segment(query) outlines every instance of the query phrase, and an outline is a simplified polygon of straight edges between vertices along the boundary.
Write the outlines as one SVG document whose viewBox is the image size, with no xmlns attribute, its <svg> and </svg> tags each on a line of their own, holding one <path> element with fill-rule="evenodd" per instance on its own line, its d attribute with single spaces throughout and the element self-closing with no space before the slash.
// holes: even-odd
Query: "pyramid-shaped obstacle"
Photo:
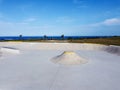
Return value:
<svg viewBox="0 0 120 90">
<path fill-rule="evenodd" d="M 79 55 L 72 51 L 64 51 L 61 55 L 57 56 L 52 59 L 52 62 L 60 64 L 69 65 L 74 65 L 88 63 L 86 62 L 88 61 L 83 58 L 79 56 Z"/>
</svg>

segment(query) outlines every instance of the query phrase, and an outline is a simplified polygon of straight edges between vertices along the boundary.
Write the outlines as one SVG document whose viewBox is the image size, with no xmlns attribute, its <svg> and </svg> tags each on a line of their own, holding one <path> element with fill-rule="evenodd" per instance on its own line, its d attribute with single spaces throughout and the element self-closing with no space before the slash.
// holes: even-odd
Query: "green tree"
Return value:
<svg viewBox="0 0 120 90">
<path fill-rule="evenodd" d="M 19 35 L 19 39 L 22 40 L 23 35 L 21 35 L 23 34 Z"/>
<path fill-rule="evenodd" d="M 64 40 L 64 34 L 62 34 L 61 37 L 62 40 Z"/>
<path fill-rule="evenodd" d="M 45 41 L 47 39 L 47 35 L 46 35 L 43 36 Z"/>
</svg>

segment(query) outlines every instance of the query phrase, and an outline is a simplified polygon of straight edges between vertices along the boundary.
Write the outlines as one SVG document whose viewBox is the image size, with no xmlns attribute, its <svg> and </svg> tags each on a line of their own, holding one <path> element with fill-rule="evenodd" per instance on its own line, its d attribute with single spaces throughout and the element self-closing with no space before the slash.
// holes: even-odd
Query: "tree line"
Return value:
<svg viewBox="0 0 120 90">
<path fill-rule="evenodd" d="M 53 37 L 51 36 L 52 37 L 45 35 L 44 34 L 42 38 L 39 39 L 45 40 L 49 40 L 47 39 L 53 40 L 54 38 L 53 39 L 54 35 Z M 23 40 L 24 38 L 24 37 L 21 33 L 19 36 L 19 40 Z M 61 40 L 64 40 L 65 39 L 65 35 L 63 33 L 60 37 Z"/>
</svg>

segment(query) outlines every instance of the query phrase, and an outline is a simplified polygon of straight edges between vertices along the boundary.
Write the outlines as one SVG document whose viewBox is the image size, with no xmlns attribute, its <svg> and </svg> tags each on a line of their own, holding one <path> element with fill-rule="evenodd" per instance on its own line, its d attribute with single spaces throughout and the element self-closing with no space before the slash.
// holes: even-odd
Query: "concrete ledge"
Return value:
<svg viewBox="0 0 120 90">
<path fill-rule="evenodd" d="M 0 50 L 2 53 L 8 53 L 19 54 L 20 52 L 18 49 L 10 47 L 2 47 Z"/>
</svg>

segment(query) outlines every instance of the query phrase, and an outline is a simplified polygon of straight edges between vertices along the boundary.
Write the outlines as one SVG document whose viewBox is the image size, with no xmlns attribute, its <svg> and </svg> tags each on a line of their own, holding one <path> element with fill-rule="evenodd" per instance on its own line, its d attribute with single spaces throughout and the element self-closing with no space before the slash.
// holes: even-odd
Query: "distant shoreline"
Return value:
<svg viewBox="0 0 120 90">
<path fill-rule="evenodd" d="M 100 38 L 105 38 L 116 37 L 120 37 L 118 36 L 62 36 L 64 37 L 60 36 L 49 36 L 43 35 L 45 36 L 0 36 L 0 40 L 6 40 L 4 41 L 11 40 L 69 40 L 73 39 L 74 40 L 83 39 L 87 39 Z"/>
<path fill-rule="evenodd" d="M 92 36 L 84 37 L 86 36 L 82 37 L 83 36 L 79 37 L 81 36 L 76 36 L 72 37 L 66 36 L 62 38 L 60 36 L 58 37 L 59 36 L 55 37 L 57 36 L 52 37 L 48 36 L 49 37 L 41 37 L 43 36 L 39 37 L 34 36 L 36 37 L 32 36 L 32 37 L 27 36 L 21 37 L 15 37 L 11 36 L 9 37 L 0 37 L 0 42 L 38 42 L 53 43 L 90 43 L 97 44 L 112 45 L 116 45 L 120 46 L 120 36 Z"/>
</svg>

